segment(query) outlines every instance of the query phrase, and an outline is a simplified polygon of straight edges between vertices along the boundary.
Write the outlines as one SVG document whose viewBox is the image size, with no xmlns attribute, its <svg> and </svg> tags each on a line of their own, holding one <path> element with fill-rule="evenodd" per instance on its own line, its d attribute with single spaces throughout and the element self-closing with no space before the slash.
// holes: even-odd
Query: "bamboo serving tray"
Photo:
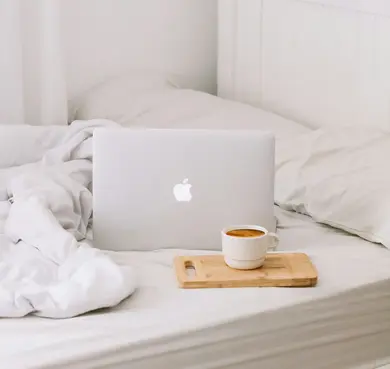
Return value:
<svg viewBox="0 0 390 369">
<path fill-rule="evenodd" d="M 264 265 L 260 268 L 252 270 L 238 270 L 228 267 L 225 263 L 222 255 L 183 256 L 179 256 L 174 259 L 174 264 L 179 287 L 188 289 L 193 288 L 224 288 L 247 287 L 311 287 L 316 285 L 317 281 L 317 271 L 307 255 L 302 253 L 271 253 L 267 255 Z"/>
</svg>

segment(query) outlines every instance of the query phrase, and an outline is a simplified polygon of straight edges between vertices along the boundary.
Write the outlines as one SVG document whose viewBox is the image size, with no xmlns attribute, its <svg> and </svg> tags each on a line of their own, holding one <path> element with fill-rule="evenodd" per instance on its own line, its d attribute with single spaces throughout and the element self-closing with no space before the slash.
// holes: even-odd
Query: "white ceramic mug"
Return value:
<svg viewBox="0 0 390 369">
<path fill-rule="evenodd" d="M 222 229 L 222 249 L 225 262 L 230 268 L 246 270 L 258 268 L 263 265 L 267 252 L 275 250 L 279 241 L 279 237 L 274 233 L 268 232 L 268 230 L 263 227 L 255 225 L 236 225 Z M 237 230 L 244 230 L 246 229 L 255 230 L 263 232 L 261 235 L 252 237 L 241 237 L 226 234 L 230 231 Z"/>
</svg>

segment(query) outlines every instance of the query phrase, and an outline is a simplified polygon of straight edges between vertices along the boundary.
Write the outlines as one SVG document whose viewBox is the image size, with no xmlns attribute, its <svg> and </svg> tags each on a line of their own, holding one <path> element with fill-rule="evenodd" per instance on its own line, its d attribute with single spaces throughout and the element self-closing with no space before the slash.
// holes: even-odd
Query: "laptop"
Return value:
<svg viewBox="0 0 390 369">
<path fill-rule="evenodd" d="M 230 225 L 254 224 L 263 226 L 271 231 L 275 231 L 274 202 L 274 139 L 272 134 L 263 131 L 170 129 L 95 129 L 93 181 L 94 209 L 93 229 L 95 246 L 102 249 L 119 251 L 142 250 L 151 250 L 163 248 L 217 250 L 221 248 L 221 229 Z"/>
</svg>

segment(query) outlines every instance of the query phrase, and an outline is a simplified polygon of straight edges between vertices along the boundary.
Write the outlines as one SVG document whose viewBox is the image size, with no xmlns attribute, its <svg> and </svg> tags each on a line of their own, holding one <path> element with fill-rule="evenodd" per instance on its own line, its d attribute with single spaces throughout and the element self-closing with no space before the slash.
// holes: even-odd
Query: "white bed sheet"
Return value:
<svg viewBox="0 0 390 369">
<path fill-rule="evenodd" d="M 372 369 L 386 362 L 385 357 L 390 355 L 390 251 L 384 248 L 327 227 L 315 224 L 306 216 L 277 210 L 281 240 L 280 248 L 284 250 L 299 250 L 309 254 L 319 270 L 318 287 L 302 289 L 265 288 L 190 290 L 178 289 L 172 267 L 172 257 L 183 252 L 179 250 L 165 250 L 153 252 L 134 252 L 110 253 L 117 262 L 134 266 L 139 277 L 139 290 L 130 298 L 114 309 L 99 311 L 68 320 L 54 320 L 31 317 L 20 319 L 4 319 L 0 321 L 0 360 L 2 368 L 76 368 L 143 369 L 148 368 L 193 369 L 222 368 L 259 369 L 352 368 Z"/>
</svg>

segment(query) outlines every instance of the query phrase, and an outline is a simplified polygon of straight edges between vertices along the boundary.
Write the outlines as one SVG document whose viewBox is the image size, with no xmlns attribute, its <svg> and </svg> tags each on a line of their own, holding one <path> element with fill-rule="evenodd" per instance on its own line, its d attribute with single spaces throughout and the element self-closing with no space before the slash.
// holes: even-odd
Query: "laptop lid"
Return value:
<svg viewBox="0 0 390 369">
<path fill-rule="evenodd" d="M 150 250 L 162 248 L 199 249 L 221 249 L 221 229 L 232 224 L 257 224 L 274 231 L 275 223 L 273 210 L 274 196 L 274 139 L 272 134 L 260 131 L 167 129 L 96 129 L 94 136 L 94 172 L 93 176 L 94 210 L 93 230 L 96 247 L 112 250 Z"/>
</svg>

